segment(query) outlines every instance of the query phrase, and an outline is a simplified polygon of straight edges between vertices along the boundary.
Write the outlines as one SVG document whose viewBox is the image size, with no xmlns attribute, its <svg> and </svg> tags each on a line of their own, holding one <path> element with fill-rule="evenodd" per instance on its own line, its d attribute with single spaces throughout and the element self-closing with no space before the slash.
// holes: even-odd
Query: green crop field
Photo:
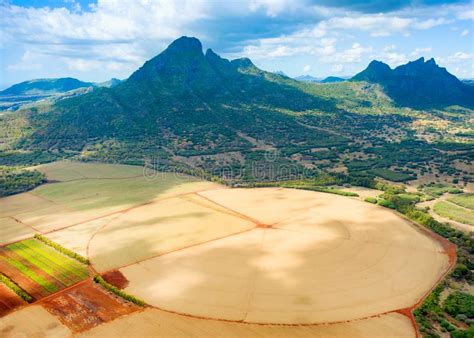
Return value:
<svg viewBox="0 0 474 338">
<path fill-rule="evenodd" d="M 28 292 L 34 292 L 39 285 L 41 289 L 40 295 L 46 295 L 56 292 L 63 288 L 73 285 L 89 277 L 89 271 L 86 266 L 73 259 L 66 256 L 40 241 L 33 239 L 28 239 L 4 247 L 0 253 L 0 260 L 9 278 L 10 278 Z"/>
<path fill-rule="evenodd" d="M 474 225 L 474 210 L 472 211 L 466 209 L 458 206 L 452 203 L 442 201 L 435 203 L 433 210 L 441 216 L 446 217 L 455 221 L 466 224 Z"/>
<path fill-rule="evenodd" d="M 451 202 L 456 204 L 462 207 L 474 210 L 474 194 L 461 194 L 449 198 L 448 200 Z"/>
</svg>

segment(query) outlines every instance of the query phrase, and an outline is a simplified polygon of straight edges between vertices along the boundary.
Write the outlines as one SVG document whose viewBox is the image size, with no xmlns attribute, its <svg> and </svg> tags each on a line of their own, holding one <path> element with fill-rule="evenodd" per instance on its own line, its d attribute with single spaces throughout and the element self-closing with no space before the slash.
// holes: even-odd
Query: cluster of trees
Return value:
<svg viewBox="0 0 474 338">
<path fill-rule="evenodd" d="M 0 166 L 0 197 L 2 197 L 26 191 L 30 190 L 43 183 L 46 182 L 46 177 L 41 173 L 35 170 L 18 169 L 18 168 L 4 166 Z"/>
<path fill-rule="evenodd" d="M 101 275 L 96 275 L 93 280 L 97 283 L 104 287 L 106 289 L 118 296 L 137 305 L 142 307 L 146 305 L 146 303 L 142 300 L 132 295 L 130 295 L 119 289 L 113 285 L 104 280 Z"/>
</svg>

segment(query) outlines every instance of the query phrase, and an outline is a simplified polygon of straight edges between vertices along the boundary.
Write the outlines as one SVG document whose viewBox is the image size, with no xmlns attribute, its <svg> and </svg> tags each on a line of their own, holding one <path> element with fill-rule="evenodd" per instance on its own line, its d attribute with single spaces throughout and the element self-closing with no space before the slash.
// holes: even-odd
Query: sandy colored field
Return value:
<svg viewBox="0 0 474 338">
<path fill-rule="evenodd" d="M 62 325 L 60 321 L 55 316 L 51 314 L 42 307 L 37 305 L 32 305 L 14 312 L 4 317 L 0 318 L 0 336 L 6 338 L 47 337 L 66 337 L 70 336 L 70 332 L 68 328 Z"/>
<path fill-rule="evenodd" d="M 97 233 L 90 243 L 89 250 L 89 257 L 95 269 L 102 271 L 113 269 L 144 260 L 150 257 L 204 242 L 253 228 L 254 223 L 228 213 L 218 211 L 206 205 L 207 201 L 202 199 L 202 204 L 194 203 L 191 195 L 183 198 L 178 197 L 163 200 L 134 209 L 109 222 L 101 231 Z"/>
<path fill-rule="evenodd" d="M 262 189 L 229 189 L 208 191 L 199 194 L 219 205 L 232 209 L 268 224 L 273 224 L 273 228 L 259 228 L 171 253 L 128 266 L 120 270 L 130 282 L 127 291 L 162 309 L 201 317 L 260 323 L 309 324 L 352 320 L 408 307 L 416 303 L 448 267 L 448 258 L 439 244 L 421 233 L 411 224 L 390 211 L 370 204 L 336 195 L 289 189 L 266 188 Z"/>
<path fill-rule="evenodd" d="M 396 338 L 415 337 L 415 333 L 408 318 L 397 313 L 393 313 L 370 319 L 330 325 L 306 326 L 280 326 L 245 324 L 192 318 L 169 313 L 154 309 L 148 309 L 142 312 L 123 317 L 95 328 L 78 336 L 81 337 L 132 336 L 175 337 L 304 337 L 327 338 L 368 338 L 391 337 Z"/>
<path fill-rule="evenodd" d="M 30 237 L 34 235 L 34 230 L 30 227 L 21 223 L 14 219 L 10 217 L 4 217 L 0 219 L 0 245 L 2 245 Z"/>
</svg>

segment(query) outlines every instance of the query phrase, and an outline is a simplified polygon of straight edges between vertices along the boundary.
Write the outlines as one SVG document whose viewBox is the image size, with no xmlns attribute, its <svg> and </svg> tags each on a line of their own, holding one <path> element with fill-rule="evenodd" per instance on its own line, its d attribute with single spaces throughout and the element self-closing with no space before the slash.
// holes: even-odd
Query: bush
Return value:
<svg viewBox="0 0 474 338">
<path fill-rule="evenodd" d="M 395 205 L 390 201 L 382 198 L 380 198 L 379 200 L 378 198 L 377 204 L 381 206 L 393 209 L 396 209 Z"/>
<path fill-rule="evenodd" d="M 6 276 L 1 273 L 0 274 L 0 282 L 4 283 L 4 284 L 14 292 L 20 297 L 27 302 L 30 303 L 33 301 L 33 298 L 15 283 Z"/>
<path fill-rule="evenodd" d="M 34 234 L 34 238 L 42 242 L 67 256 L 76 260 L 86 265 L 89 265 L 90 263 L 88 259 L 70 250 L 65 248 L 58 244 L 44 237 L 39 234 Z"/>
<path fill-rule="evenodd" d="M 120 297 L 137 305 L 142 307 L 146 305 L 144 301 L 134 296 L 128 294 L 114 286 L 114 285 L 110 284 L 103 279 L 100 275 L 96 275 L 93 280 L 111 292 Z"/>
<path fill-rule="evenodd" d="M 444 303 L 444 308 L 446 312 L 455 317 L 464 315 L 464 319 L 470 318 L 474 318 L 474 296 L 469 294 L 458 291 L 455 291 L 449 295 L 446 299 Z"/>
<path fill-rule="evenodd" d="M 472 274 L 472 273 L 464 264 L 458 263 L 452 273 L 453 278 L 457 279 L 455 280 L 460 280 L 465 279 L 469 280 Z"/>
<path fill-rule="evenodd" d="M 365 200 L 365 201 L 373 204 L 377 204 L 377 199 L 373 197 L 367 197 Z"/>
</svg>

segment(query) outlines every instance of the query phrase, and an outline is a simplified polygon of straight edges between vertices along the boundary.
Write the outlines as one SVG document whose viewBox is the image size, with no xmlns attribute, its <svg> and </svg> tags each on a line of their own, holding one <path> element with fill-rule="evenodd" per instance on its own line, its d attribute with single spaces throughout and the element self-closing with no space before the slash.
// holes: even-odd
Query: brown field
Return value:
<svg viewBox="0 0 474 338">
<path fill-rule="evenodd" d="M 44 337 L 70 337 L 71 333 L 69 329 L 63 325 L 58 319 L 41 306 L 37 305 L 32 305 L 13 312 L 6 316 L 0 318 L 0 337 L 4 338 L 33 337 L 37 338 Z"/>
<path fill-rule="evenodd" d="M 336 322 L 358 319 L 409 307 L 417 302 L 436 282 L 448 267 L 448 257 L 439 243 L 427 237 L 409 222 L 382 208 L 342 196 L 287 189 L 252 189 L 213 190 L 197 194 L 208 202 L 212 201 L 220 208 L 224 208 L 258 221 L 257 228 L 229 235 L 224 238 L 190 246 L 188 240 L 181 244 L 185 249 L 162 255 L 119 269 L 130 282 L 127 291 L 162 309 L 200 317 L 260 323 L 302 324 Z M 344 213 L 339 212 L 344 204 Z"/>
<path fill-rule="evenodd" d="M 165 312 L 155 309 L 147 309 L 147 310 L 122 317 L 112 322 L 97 327 L 78 336 L 81 337 L 106 337 L 129 336 L 178 337 L 304 337 L 327 338 L 378 338 L 382 337 L 391 338 L 414 338 L 416 334 L 408 318 L 398 313 L 392 313 L 364 320 L 328 325 L 300 326 L 262 325 L 235 323 L 230 322 L 193 318 Z"/>
<path fill-rule="evenodd" d="M 126 302 L 111 294 L 90 280 L 89 280 L 72 288 L 41 301 L 41 305 L 52 314 L 56 316 L 61 322 L 74 332 L 82 332 L 107 322 L 112 321 L 119 317 L 139 310 L 140 308 L 128 302 Z"/>
<path fill-rule="evenodd" d="M 4 316 L 5 315 L 12 310 L 18 307 L 25 305 L 26 303 L 3 283 L 0 283 L 0 317 Z"/>
</svg>

